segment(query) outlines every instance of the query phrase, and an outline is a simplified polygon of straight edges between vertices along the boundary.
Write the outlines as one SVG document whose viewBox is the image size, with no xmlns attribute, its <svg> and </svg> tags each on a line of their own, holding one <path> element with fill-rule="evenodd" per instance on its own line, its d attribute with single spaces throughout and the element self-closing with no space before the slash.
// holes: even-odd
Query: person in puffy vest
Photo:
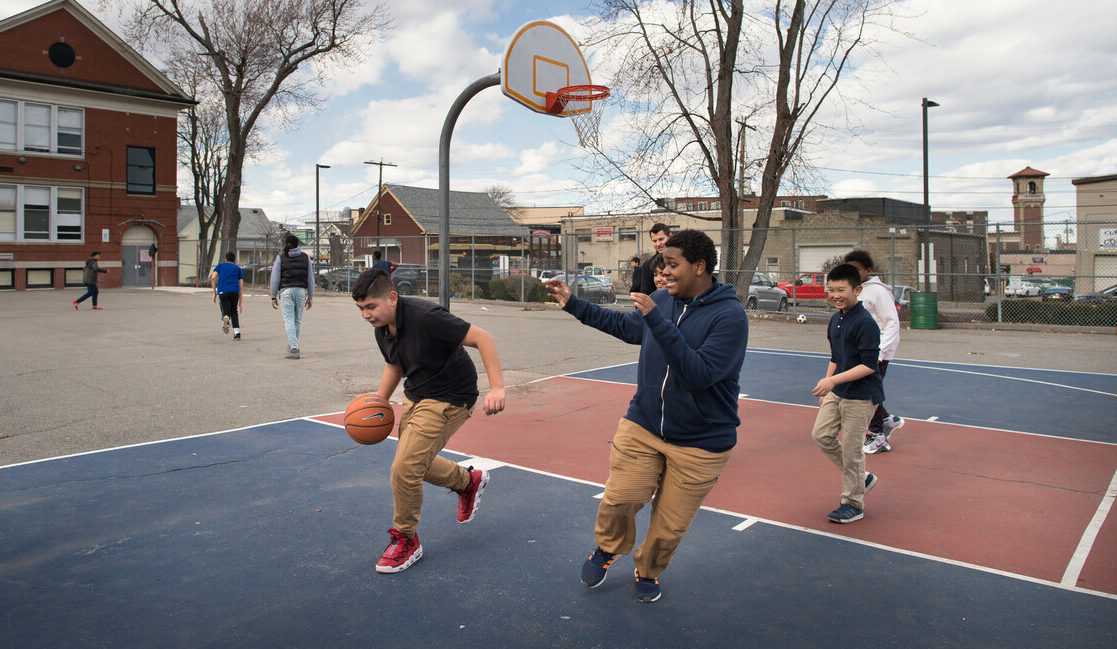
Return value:
<svg viewBox="0 0 1117 649">
<path fill-rule="evenodd" d="M 308 255 L 301 250 L 299 240 L 295 235 L 288 233 L 285 238 L 284 249 L 275 259 L 271 273 L 270 288 L 272 309 L 281 309 L 288 338 L 288 350 L 285 357 L 289 359 L 300 359 L 299 339 L 304 308 L 311 309 L 315 283 L 313 279 L 313 266 Z"/>
</svg>

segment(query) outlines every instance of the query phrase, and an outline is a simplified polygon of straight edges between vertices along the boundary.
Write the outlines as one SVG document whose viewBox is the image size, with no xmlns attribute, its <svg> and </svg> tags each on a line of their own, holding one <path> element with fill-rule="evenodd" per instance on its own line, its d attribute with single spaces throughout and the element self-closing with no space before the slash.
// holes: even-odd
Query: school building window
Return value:
<svg viewBox="0 0 1117 649">
<path fill-rule="evenodd" d="M 618 233 L 619 241 L 636 241 L 638 237 L 637 236 L 637 232 L 635 228 L 627 227 L 620 227 Z"/>
<path fill-rule="evenodd" d="M 0 99 L 0 150 L 19 151 L 78 156 L 82 155 L 84 143 L 84 110 L 77 108 L 12 100 Z"/>
<path fill-rule="evenodd" d="M 155 152 L 154 148 L 132 146 L 127 146 L 127 193 L 155 195 Z"/>
<path fill-rule="evenodd" d="M 84 190 L 80 188 L 37 185 L 0 185 L 0 241 L 81 241 L 83 237 L 84 209 Z"/>
<path fill-rule="evenodd" d="M 391 214 L 389 213 L 385 213 L 382 215 L 383 221 L 383 225 L 391 225 Z"/>
<path fill-rule="evenodd" d="M 592 238 L 592 234 L 589 230 L 583 229 L 577 229 L 576 232 L 576 241 L 580 243 L 587 243 L 591 242 Z"/>
</svg>

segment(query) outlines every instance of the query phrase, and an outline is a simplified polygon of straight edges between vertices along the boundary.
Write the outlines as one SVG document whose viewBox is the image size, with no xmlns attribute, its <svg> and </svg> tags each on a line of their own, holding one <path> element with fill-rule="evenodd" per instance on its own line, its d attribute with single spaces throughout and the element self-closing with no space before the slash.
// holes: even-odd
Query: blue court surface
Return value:
<svg viewBox="0 0 1117 649">
<path fill-rule="evenodd" d="M 602 647 L 1008 647 L 1117 647 L 1117 597 L 919 556 L 887 547 L 707 509 L 700 512 L 662 581 L 664 596 L 653 605 L 634 602 L 631 558 L 617 559 L 604 585 L 591 591 L 579 584 L 579 567 L 593 546 L 592 531 L 601 485 L 480 458 L 446 454 L 456 460 L 489 468 L 493 475 L 476 519 L 466 526 L 456 523 L 456 495 L 428 486 L 420 531 L 425 557 L 404 573 L 380 576 L 372 569 L 387 541 L 393 503 L 387 479 L 395 441 L 362 448 L 335 425 L 302 418 L 214 434 L 0 468 L 0 647 Z M 1067 373 L 1041 379 L 1027 371 L 927 364 L 926 372 L 951 371 L 951 382 L 972 380 L 986 392 L 993 382 L 1008 406 L 1017 382 L 1077 399 L 1112 390 L 1115 378 Z M 752 398 L 788 402 L 785 380 L 798 387 L 825 368 L 825 356 L 751 350 L 742 391 Z M 983 409 L 970 406 L 974 391 L 906 390 L 904 374 L 926 364 L 897 361 L 887 376 L 906 414 L 980 425 Z M 999 428 L 1059 435 L 1054 417 L 1043 431 L 1030 416 L 1013 418 Z M 619 380 L 630 365 L 596 372 L 597 380 Z M 794 376 L 780 368 L 795 362 L 810 368 Z M 1088 435 L 1111 438 L 1114 432 L 1098 425 Z"/>
</svg>

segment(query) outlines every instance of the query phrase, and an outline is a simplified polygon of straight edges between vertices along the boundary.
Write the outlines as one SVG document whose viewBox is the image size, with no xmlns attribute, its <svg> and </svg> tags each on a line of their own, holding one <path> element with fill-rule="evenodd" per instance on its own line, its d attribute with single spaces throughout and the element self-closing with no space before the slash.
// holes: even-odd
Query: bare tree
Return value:
<svg viewBox="0 0 1117 649">
<path fill-rule="evenodd" d="M 143 50 L 157 49 L 163 60 L 193 59 L 204 63 L 197 78 L 199 89 L 208 84 L 218 98 L 225 129 L 224 139 L 211 140 L 219 150 L 213 154 L 198 152 L 198 168 L 191 164 L 196 184 L 201 183 L 212 200 L 214 225 L 220 229 L 224 249 L 235 249 L 240 222 L 239 211 L 243 166 L 251 153 L 251 139 L 261 117 L 268 112 L 283 122 L 286 108 L 318 105 L 314 86 L 324 78 L 325 62 L 359 59 L 366 44 L 389 29 L 392 23 L 383 4 L 366 11 L 361 0 L 199 0 L 142 0 L 125 24 L 129 38 Z M 200 130 L 209 118 L 204 108 L 198 122 Z"/>
<path fill-rule="evenodd" d="M 524 211 L 515 202 L 513 198 L 513 191 L 507 186 L 496 184 L 482 190 L 489 195 L 500 208 L 512 218 L 518 217 Z"/>
<path fill-rule="evenodd" d="M 597 171 L 635 187 L 648 200 L 669 208 L 664 196 L 716 189 L 720 200 L 722 239 L 722 272 L 743 296 L 763 251 L 772 212 L 780 184 L 815 127 L 819 111 L 831 97 L 854 49 L 864 46 L 865 29 L 874 17 L 888 14 L 892 0 L 778 0 L 758 17 L 745 15 L 743 0 L 683 0 L 676 2 L 644 2 L 640 0 L 604 0 L 603 12 L 591 26 L 590 47 L 609 51 L 615 65 L 613 83 L 623 100 L 617 105 L 626 112 L 623 119 L 610 121 L 611 149 L 596 149 Z M 745 229 L 739 206 L 743 173 L 747 164 L 746 127 L 771 132 L 763 165 L 759 207 L 745 255 L 740 235 Z M 763 57 L 774 44 L 778 59 L 773 67 Z"/>
</svg>

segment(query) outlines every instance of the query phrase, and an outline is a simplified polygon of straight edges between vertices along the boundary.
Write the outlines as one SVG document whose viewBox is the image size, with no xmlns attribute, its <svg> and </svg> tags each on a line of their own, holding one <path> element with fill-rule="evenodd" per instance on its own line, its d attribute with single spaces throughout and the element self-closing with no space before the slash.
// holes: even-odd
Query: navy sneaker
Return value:
<svg viewBox="0 0 1117 649">
<path fill-rule="evenodd" d="M 638 602 L 649 603 L 657 601 L 661 596 L 660 586 L 657 578 L 641 578 L 637 569 L 634 574 L 635 578 L 635 585 Z"/>
<path fill-rule="evenodd" d="M 847 503 L 842 505 L 828 515 L 828 519 L 832 522 L 843 524 L 854 522 L 863 518 L 863 510 L 857 508 Z"/>
<path fill-rule="evenodd" d="M 865 480 L 865 495 L 874 487 L 875 487 L 878 481 L 877 477 L 871 473 L 867 473 Z"/>
<path fill-rule="evenodd" d="M 608 569 L 617 556 L 616 554 L 606 552 L 597 547 L 591 555 L 585 562 L 582 567 L 581 574 L 581 580 L 584 585 L 589 588 L 595 588 L 604 582 Z"/>
</svg>

